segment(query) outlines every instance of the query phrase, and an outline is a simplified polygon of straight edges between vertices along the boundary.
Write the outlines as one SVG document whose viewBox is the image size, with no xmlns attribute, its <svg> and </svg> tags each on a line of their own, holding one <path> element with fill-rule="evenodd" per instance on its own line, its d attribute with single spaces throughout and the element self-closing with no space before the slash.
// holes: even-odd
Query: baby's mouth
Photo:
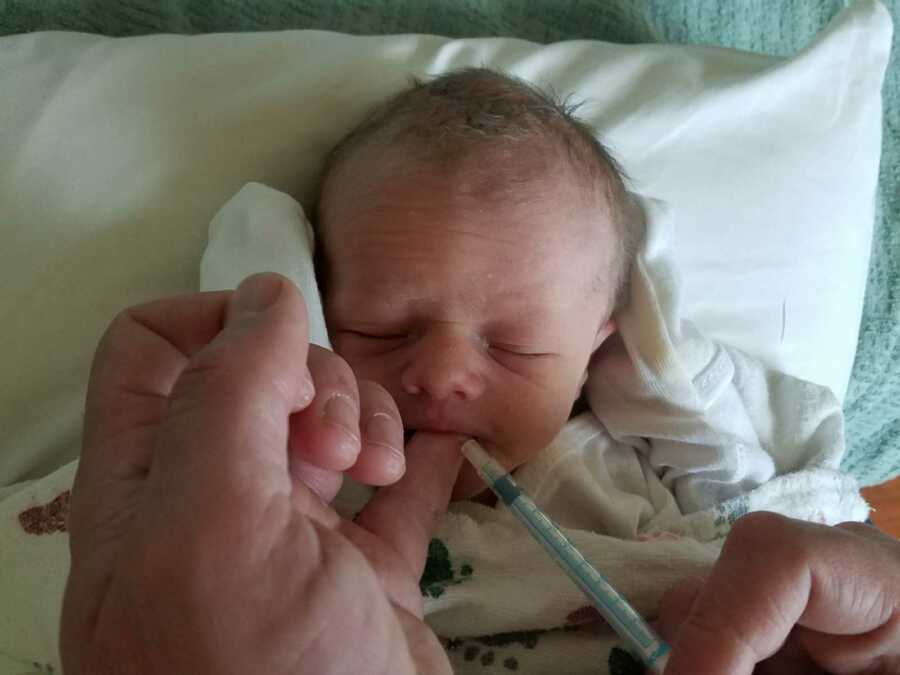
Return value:
<svg viewBox="0 0 900 675">
<path fill-rule="evenodd" d="M 481 440 L 472 434 L 465 434 L 461 432 L 450 431 L 452 432 L 434 430 L 426 427 L 424 428 L 404 428 L 404 446 L 406 446 L 417 432 L 421 431 L 435 433 L 456 433 Z"/>
</svg>

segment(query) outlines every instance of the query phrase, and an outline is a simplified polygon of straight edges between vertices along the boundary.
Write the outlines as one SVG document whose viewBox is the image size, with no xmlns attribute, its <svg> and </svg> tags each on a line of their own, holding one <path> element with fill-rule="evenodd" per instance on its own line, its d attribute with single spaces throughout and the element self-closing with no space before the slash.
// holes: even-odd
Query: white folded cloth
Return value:
<svg viewBox="0 0 900 675">
<path fill-rule="evenodd" d="M 277 272 L 293 280 L 302 293 L 308 308 L 310 343 L 331 349 L 314 270 L 314 236 L 312 228 L 300 204 L 289 195 L 257 183 L 248 183 L 217 211 L 209 227 L 209 240 L 200 263 L 200 291 L 235 289 L 243 279 L 255 273 L 267 271 Z"/>
<path fill-rule="evenodd" d="M 631 301 L 616 317 L 619 331 L 593 358 L 586 386 L 590 406 L 613 437 L 641 450 L 686 513 L 705 508 L 747 492 L 778 475 L 803 468 L 819 467 L 837 470 L 845 447 L 842 408 L 828 388 L 800 380 L 765 367 L 750 355 L 705 337 L 689 322 L 681 319 L 679 278 L 671 256 L 671 216 L 660 202 L 642 199 L 647 233 L 631 274 Z"/>
</svg>

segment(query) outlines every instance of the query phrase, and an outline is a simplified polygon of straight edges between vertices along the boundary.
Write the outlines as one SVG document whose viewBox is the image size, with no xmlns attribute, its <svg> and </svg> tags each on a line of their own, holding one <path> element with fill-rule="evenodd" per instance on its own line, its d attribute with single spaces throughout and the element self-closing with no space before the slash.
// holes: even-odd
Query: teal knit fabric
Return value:
<svg viewBox="0 0 900 675">
<path fill-rule="evenodd" d="M 165 32 L 189 34 L 212 32 L 317 28 L 358 34 L 429 33 L 455 37 L 510 36 L 541 42 L 581 38 L 627 43 L 652 42 L 711 44 L 784 55 L 804 47 L 845 4 L 838 0 L 583 0 L 284 0 L 15 0 L 0 0 L 0 35 L 39 30 L 73 30 L 120 36 Z M 856 360 L 845 405 L 848 450 L 843 465 L 866 485 L 900 474 L 900 189 L 900 69 L 897 65 L 897 32 L 884 91 L 885 107 L 883 154 L 873 249 Z M 900 0 L 884 0 L 896 22 L 900 19 Z"/>
</svg>

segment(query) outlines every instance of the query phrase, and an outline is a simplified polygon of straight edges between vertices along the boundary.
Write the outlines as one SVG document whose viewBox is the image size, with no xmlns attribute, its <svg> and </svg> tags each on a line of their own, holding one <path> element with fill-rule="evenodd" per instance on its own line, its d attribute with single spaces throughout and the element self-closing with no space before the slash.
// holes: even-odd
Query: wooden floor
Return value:
<svg viewBox="0 0 900 675">
<path fill-rule="evenodd" d="M 900 539 L 900 478 L 895 479 L 880 485 L 863 489 L 862 493 L 872 508 L 871 519 L 879 529 Z"/>
</svg>

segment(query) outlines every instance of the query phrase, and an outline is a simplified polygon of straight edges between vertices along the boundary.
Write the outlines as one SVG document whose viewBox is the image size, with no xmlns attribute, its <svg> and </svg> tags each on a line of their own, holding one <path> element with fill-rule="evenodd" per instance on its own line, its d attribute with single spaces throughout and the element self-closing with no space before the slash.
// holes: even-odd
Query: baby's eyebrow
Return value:
<svg viewBox="0 0 900 675">
<path fill-rule="evenodd" d="M 517 308 L 517 311 L 506 316 L 495 316 L 485 327 L 486 331 L 498 337 L 503 337 L 505 342 L 512 343 L 524 343 L 544 340 L 558 332 L 559 319 L 548 312 L 523 312 Z"/>
<path fill-rule="evenodd" d="M 398 300 L 396 294 L 382 292 L 374 294 L 370 284 L 364 288 L 354 287 L 344 288 L 331 298 L 331 305 L 343 314 L 358 316 L 369 317 L 376 319 L 392 316 L 396 317 L 405 304 L 404 300 Z"/>
</svg>

